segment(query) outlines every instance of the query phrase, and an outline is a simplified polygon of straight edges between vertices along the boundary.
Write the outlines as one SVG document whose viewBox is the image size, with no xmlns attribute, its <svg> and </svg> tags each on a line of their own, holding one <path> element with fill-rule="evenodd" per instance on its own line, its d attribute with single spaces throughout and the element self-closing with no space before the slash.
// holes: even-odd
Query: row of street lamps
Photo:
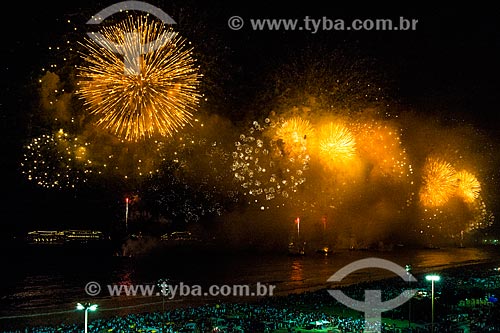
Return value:
<svg viewBox="0 0 500 333">
<path fill-rule="evenodd" d="M 431 333 L 434 333 L 434 298 L 435 282 L 440 281 L 440 275 L 431 274 L 425 276 L 426 281 L 431 281 Z M 88 311 L 96 311 L 98 306 L 97 304 L 83 303 L 77 303 L 77 310 L 85 310 L 85 321 L 84 332 L 88 333 Z M 168 292 L 168 283 L 167 285 L 168 280 L 159 280 L 158 285 L 163 288 L 162 291 L 162 295 L 164 296 L 165 291 Z M 409 303 L 408 324 L 411 332 L 411 300 L 410 298 Z M 406 265 L 405 270 L 410 274 L 412 269 L 412 265 Z M 163 299 L 163 313 L 165 310 L 165 305 Z M 167 288 L 166 290 L 163 289 Z M 410 287 L 411 290 L 411 284 Z"/>
</svg>

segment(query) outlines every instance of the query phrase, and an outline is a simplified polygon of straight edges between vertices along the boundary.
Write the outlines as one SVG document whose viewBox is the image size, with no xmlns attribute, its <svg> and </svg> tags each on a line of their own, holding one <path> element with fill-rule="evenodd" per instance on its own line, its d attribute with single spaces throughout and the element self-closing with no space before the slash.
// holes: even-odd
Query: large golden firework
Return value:
<svg viewBox="0 0 500 333">
<path fill-rule="evenodd" d="M 423 185 L 420 192 L 420 199 L 423 205 L 427 207 L 434 207 L 441 206 L 447 203 L 450 198 L 455 195 L 457 188 L 457 184 L 456 171 L 450 163 L 438 158 L 431 157 L 427 159 L 423 169 Z"/>
<path fill-rule="evenodd" d="M 80 53 L 86 64 L 79 68 L 79 88 L 77 92 L 96 120 L 96 124 L 124 140 L 135 141 L 157 134 L 164 136 L 171 136 L 187 124 L 190 124 L 202 95 L 198 91 L 201 75 L 192 53 L 192 48 L 178 33 L 158 22 L 142 17 L 130 18 L 112 26 L 104 27 L 101 32 L 86 40 L 82 45 L 84 50 Z"/>
<path fill-rule="evenodd" d="M 284 143 L 284 151 L 288 154 L 294 155 L 298 155 L 304 153 L 307 149 L 308 143 L 308 139 L 310 139 L 314 133 L 314 129 L 309 121 L 297 116 L 288 119 L 283 121 L 276 130 L 275 141 Z"/>
<path fill-rule="evenodd" d="M 350 130 L 345 126 L 343 124 L 331 122 L 320 127 L 318 135 L 318 145 L 320 157 L 332 164 L 340 164 L 344 165 L 351 160 L 352 160 L 356 153 L 356 141 L 354 136 Z"/>
<path fill-rule="evenodd" d="M 481 185 L 477 178 L 472 174 L 464 170 L 463 170 L 456 173 L 458 195 L 467 203 L 471 203 L 479 197 L 481 189 Z"/>
</svg>

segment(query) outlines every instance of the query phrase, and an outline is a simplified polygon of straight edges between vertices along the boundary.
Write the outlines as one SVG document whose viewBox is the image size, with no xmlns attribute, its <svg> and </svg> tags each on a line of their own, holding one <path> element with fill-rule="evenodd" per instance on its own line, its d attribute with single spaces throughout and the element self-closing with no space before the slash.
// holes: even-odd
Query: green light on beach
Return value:
<svg viewBox="0 0 500 333">
<path fill-rule="evenodd" d="M 440 280 L 440 276 L 438 275 L 426 275 L 426 277 L 425 277 L 427 281 L 438 281 Z"/>
</svg>

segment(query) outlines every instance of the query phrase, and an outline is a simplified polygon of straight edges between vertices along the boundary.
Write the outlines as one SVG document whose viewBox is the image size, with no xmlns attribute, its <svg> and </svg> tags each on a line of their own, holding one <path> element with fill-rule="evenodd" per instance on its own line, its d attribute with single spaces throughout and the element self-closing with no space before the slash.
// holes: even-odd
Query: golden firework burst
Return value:
<svg viewBox="0 0 500 333">
<path fill-rule="evenodd" d="M 190 123 L 202 96 L 198 90 L 201 76 L 190 46 L 178 33 L 158 22 L 142 17 L 136 18 L 131 17 L 115 25 L 103 28 L 96 38 L 88 38 L 83 45 L 82 57 L 86 64 L 79 67 L 79 88 L 77 92 L 92 115 L 96 117 L 96 125 L 105 129 L 124 140 L 135 141 L 157 134 L 164 136 L 170 136 Z"/>
<path fill-rule="evenodd" d="M 463 198 L 465 202 L 471 203 L 479 197 L 481 189 L 481 185 L 477 178 L 471 173 L 467 171 L 463 170 L 456 173 L 458 195 Z"/>
<path fill-rule="evenodd" d="M 450 198 L 456 193 L 457 185 L 456 171 L 450 163 L 438 158 L 431 157 L 427 159 L 423 169 L 423 185 L 420 194 L 420 199 L 424 206 L 433 207 L 441 206 L 447 203 Z"/>
</svg>

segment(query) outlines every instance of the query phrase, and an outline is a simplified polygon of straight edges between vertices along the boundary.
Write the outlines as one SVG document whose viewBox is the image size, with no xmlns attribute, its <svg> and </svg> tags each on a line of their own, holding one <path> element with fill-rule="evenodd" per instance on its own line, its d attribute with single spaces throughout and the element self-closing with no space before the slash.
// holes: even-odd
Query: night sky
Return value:
<svg viewBox="0 0 500 333">
<path fill-rule="evenodd" d="M 445 122 L 467 122 L 488 134 L 496 148 L 499 142 L 500 99 L 498 79 L 500 75 L 500 30 L 497 12 L 493 8 L 439 7 L 414 3 L 405 9 L 392 6 L 374 5 L 367 6 L 354 2 L 331 1 L 320 4 L 306 2 L 296 5 L 286 2 L 217 2 L 175 1 L 150 1 L 162 9 L 178 22 L 180 31 L 194 44 L 204 62 L 211 65 L 206 77 L 213 83 L 209 90 L 209 95 L 217 112 L 237 123 L 249 119 L 257 101 L 264 100 L 270 74 L 289 64 L 302 61 L 306 56 L 313 61 L 320 61 L 340 52 L 351 59 L 364 59 L 373 67 L 365 69 L 376 72 L 392 103 L 420 114 L 441 118 Z M 120 208 L 121 195 L 110 189 L 96 193 L 89 189 L 73 192 L 56 192 L 38 188 L 24 179 L 19 170 L 22 146 L 28 141 L 38 103 L 37 82 L 42 68 L 53 61 L 54 53 L 48 52 L 48 47 L 65 40 L 70 34 L 67 19 L 81 26 L 93 14 L 115 2 L 69 1 L 61 6 L 53 2 L 11 3 L 12 8 L 4 13 L 2 35 L 3 43 L 0 66 L 2 81 L 0 104 L 0 116 L 3 135 L 1 219 L 4 229 L 3 236 L 36 228 L 94 226 L 102 221 L 115 218 Z M 322 31 L 315 34 L 305 31 L 252 31 L 248 23 L 241 31 L 230 31 L 226 20 L 235 14 L 245 18 L 302 18 L 306 16 L 348 19 L 359 18 L 397 18 L 401 16 L 418 19 L 417 31 L 395 32 L 380 31 L 356 32 Z M 493 208 L 495 216 L 500 216 L 500 204 Z"/>
</svg>

